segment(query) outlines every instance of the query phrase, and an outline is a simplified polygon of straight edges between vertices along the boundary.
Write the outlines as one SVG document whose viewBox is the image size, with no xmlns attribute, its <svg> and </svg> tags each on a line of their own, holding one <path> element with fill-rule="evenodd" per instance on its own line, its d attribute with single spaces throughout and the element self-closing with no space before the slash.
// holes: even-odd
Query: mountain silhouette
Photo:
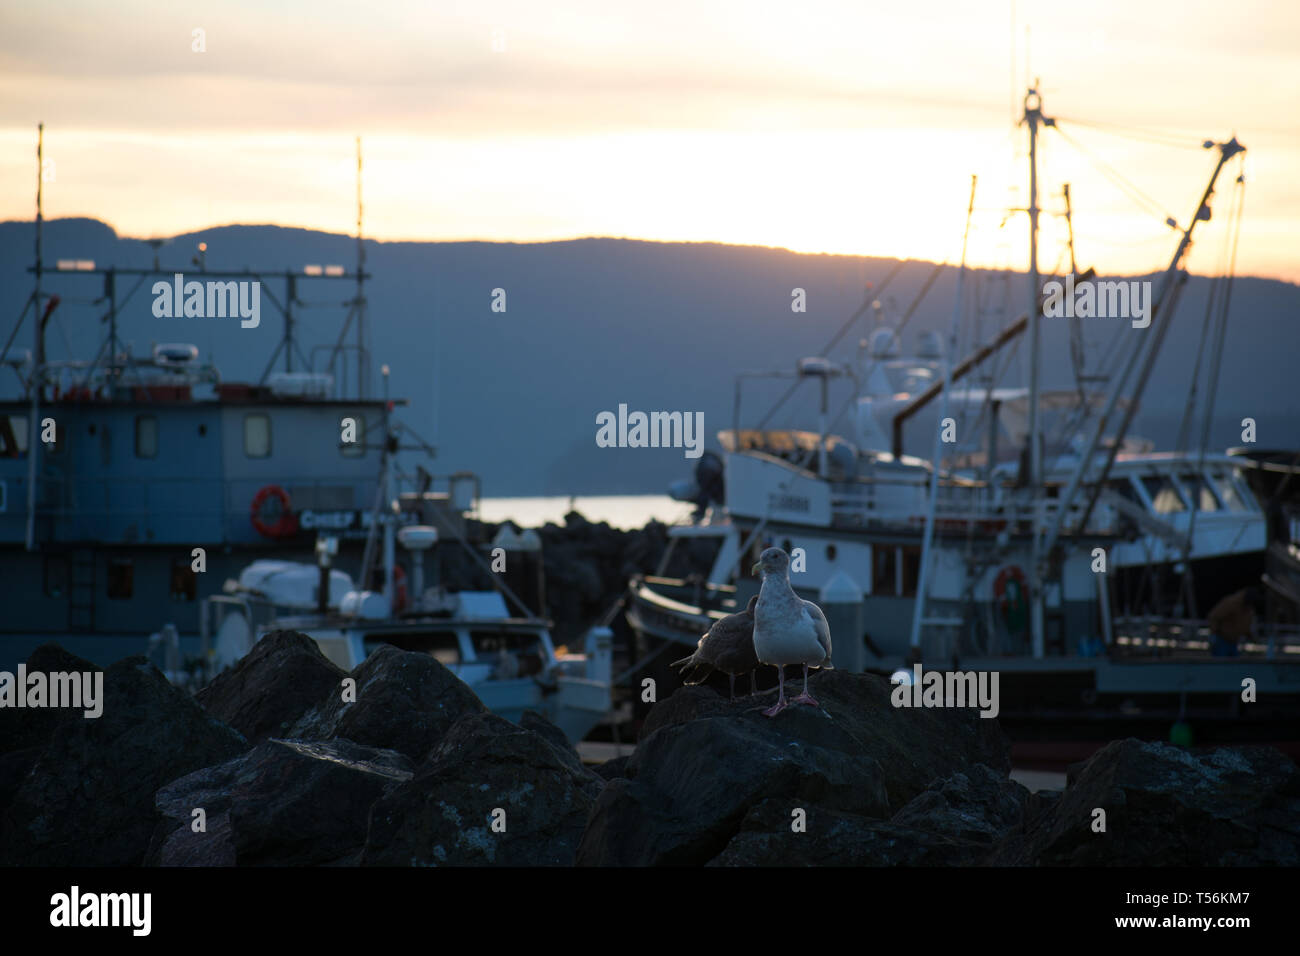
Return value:
<svg viewBox="0 0 1300 956">
<path fill-rule="evenodd" d="M 704 412 L 708 448 L 717 448 L 716 431 L 731 427 L 736 375 L 743 371 L 792 368 L 799 357 L 815 355 L 864 301 L 866 281 L 881 282 L 897 260 L 797 253 L 775 248 L 592 238 L 534 243 L 365 241 L 372 392 L 381 392 L 379 365 L 390 366 L 389 394 L 410 400 L 401 418 L 438 447 L 436 473 L 470 469 L 482 475 L 485 496 L 657 493 L 695 467 L 679 448 L 598 448 L 596 414 L 626 405 L 629 410 Z M 1234 288 L 1210 443 L 1211 451 L 1241 443 L 1241 418 L 1256 419 L 1260 447 L 1300 447 L 1300 394 L 1294 387 L 1294 361 L 1300 350 L 1300 286 L 1272 279 L 1238 278 Z M 266 225 L 225 226 L 173 237 L 156 250 L 94 219 L 60 219 L 45 223 L 45 260 L 92 259 L 99 265 L 146 267 L 155 260 L 194 279 L 197 243 L 206 241 L 208 269 L 298 269 L 306 263 L 356 265 L 354 237 Z M 154 318 L 149 277 L 119 311 L 119 336 L 140 356 L 156 342 L 190 342 L 219 366 L 224 381 L 257 381 L 278 343 L 284 323 L 266 295 L 284 301 L 284 282 L 271 279 L 264 288 L 260 327 L 242 330 L 237 319 Z M 1188 401 L 1188 385 L 1200 342 L 1209 278 L 1191 277 L 1132 430 L 1171 448 Z M 105 335 L 101 276 L 47 276 L 43 286 L 63 299 L 45 338 L 50 359 L 91 357 Z M 354 286 L 351 282 L 306 280 L 299 284 L 295 327 L 302 355 L 321 361 L 338 336 Z M 31 292 L 35 226 L 11 220 L 0 224 L 0 326 L 6 336 Z M 1025 277 L 971 269 L 967 284 L 984 304 L 984 336 L 1028 307 Z M 903 332 L 905 350 L 925 331 L 948 331 L 957 269 L 945 267 Z M 1044 389 L 1073 389 L 1067 321 L 1043 320 Z M 935 267 L 929 262 L 907 262 L 880 297 L 896 322 Z M 817 392 L 808 384 L 770 420 L 770 427 L 815 427 Z M 789 383 L 747 382 L 741 421 L 752 426 Z M 1085 319 L 1084 339 L 1105 351 L 1123 320 Z M 1002 385 L 1024 384 L 1027 343 L 1020 343 Z M 868 316 L 830 354 L 850 360 L 867 328 Z M 929 439 L 911 429 L 906 450 L 929 456 Z M 807 312 L 792 312 L 792 289 L 806 290 Z M 30 317 L 14 343 L 25 350 L 33 344 Z M 837 411 L 850 393 L 841 382 L 830 403 Z M 505 290 L 505 312 L 492 311 L 494 289 Z M 135 283 L 135 277 L 118 277 L 119 302 Z M 14 395 L 18 381 L 6 370 L 5 395 Z M 852 435 L 852 419 L 845 415 L 836 432 Z M 1009 295 L 1001 319 L 989 308 Z M 354 359 L 348 358 L 347 379 L 354 384 Z"/>
</svg>

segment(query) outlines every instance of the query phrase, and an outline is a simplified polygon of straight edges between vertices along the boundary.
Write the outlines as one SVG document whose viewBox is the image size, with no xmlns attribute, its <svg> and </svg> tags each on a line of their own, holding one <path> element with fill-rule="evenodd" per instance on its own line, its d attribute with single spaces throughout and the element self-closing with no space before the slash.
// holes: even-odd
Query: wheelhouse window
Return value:
<svg viewBox="0 0 1300 956">
<path fill-rule="evenodd" d="M 1220 472 L 1212 473 L 1211 479 L 1227 509 L 1231 511 L 1241 512 L 1250 510 L 1238 491 L 1237 487 L 1230 477 Z"/>
<path fill-rule="evenodd" d="M 28 437 L 28 416 L 12 414 L 10 415 L 0 415 L 0 458 L 20 458 L 25 457 L 27 451 Z"/>
<path fill-rule="evenodd" d="M 140 415 L 135 418 L 135 454 L 137 458 L 152 459 L 157 457 L 159 446 L 159 426 L 157 417 L 150 415 Z"/>
<path fill-rule="evenodd" d="M 921 551 L 920 547 L 907 546 L 900 549 L 900 596 L 914 596 L 917 592 L 921 559 Z"/>
<path fill-rule="evenodd" d="M 896 578 L 896 550 L 893 546 L 879 545 L 873 545 L 872 554 L 872 593 L 876 595 L 892 596 L 896 594 L 897 587 Z"/>
<path fill-rule="evenodd" d="M 481 663 L 495 664 L 495 673 L 498 678 L 525 677 L 542 673 L 545 664 L 540 637 L 536 633 L 486 630 L 474 630 L 470 632 L 471 643 L 477 660 Z"/>
<path fill-rule="evenodd" d="M 172 599 L 177 601 L 192 602 L 196 600 L 197 594 L 197 576 L 189 559 L 173 559 L 171 563 L 170 582 L 170 592 Z"/>
<path fill-rule="evenodd" d="M 130 600 L 133 596 L 133 577 L 134 567 L 132 559 L 122 558 L 116 558 L 109 561 L 107 572 L 107 595 L 109 599 L 118 600 Z"/>
<path fill-rule="evenodd" d="M 1262 509 L 1254 493 L 1244 475 L 1239 469 L 1233 469 L 1231 473 L 1231 479 L 1245 508 L 1252 511 L 1258 511 Z"/>
<path fill-rule="evenodd" d="M 1187 508 L 1176 487 L 1170 478 L 1164 475 L 1150 475 L 1142 477 L 1141 481 L 1152 503 L 1152 510 L 1158 514 L 1169 514 L 1185 512 Z"/>
<path fill-rule="evenodd" d="M 1124 477 L 1109 480 L 1106 485 L 1109 490 L 1132 502 L 1141 506 L 1142 502 L 1131 481 L 1128 477 Z"/>
<path fill-rule="evenodd" d="M 244 447 L 245 455 L 250 458 L 268 458 L 271 454 L 271 424 L 269 415 L 258 413 L 246 415 L 244 419 Z"/>
<path fill-rule="evenodd" d="M 1190 500 L 1194 501 L 1197 511 L 1212 512 L 1220 510 L 1220 503 L 1213 490 L 1202 475 L 1191 473 L 1179 475 L 1182 487 L 1188 493 Z"/>
<path fill-rule="evenodd" d="M 367 655 L 382 644 L 391 644 L 403 650 L 429 654 L 445 666 L 451 667 L 461 664 L 461 655 L 458 634 L 453 630 L 435 630 L 419 633 L 369 634 L 364 637 L 363 642 Z"/>
</svg>

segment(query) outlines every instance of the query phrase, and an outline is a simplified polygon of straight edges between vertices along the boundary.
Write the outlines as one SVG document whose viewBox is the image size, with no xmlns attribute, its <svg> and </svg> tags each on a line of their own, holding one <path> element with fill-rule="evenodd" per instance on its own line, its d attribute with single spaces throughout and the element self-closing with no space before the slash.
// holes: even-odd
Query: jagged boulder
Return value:
<svg viewBox="0 0 1300 956">
<path fill-rule="evenodd" d="M 49 740 L 57 727 L 83 718 L 83 711 L 78 709 L 46 707 L 35 708 L 21 707 L 2 707 L 0 711 L 0 754 L 43 747 Z M 58 673 L 98 673 L 102 668 L 65 650 L 57 644 L 47 643 L 35 649 L 25 663 L 27 674 L 41 673 L 47 675 Z M 15 687 L 16 692 L 25 693 L 26 687 Z"/>
<path fill-rule="evenodd" d="M 627 776 L 610 781 L 600 795 L 577 855 L 580 865 L 703 864 L 721 852 L 740 827 L 749 809 L 766 799 L 780 798 L 805 807 L 813 805 L 873 817 L 888 817 L 890 808 L 884 771 L 863 745 L 825 714 L 807 708 L 791 713 L 786 720 L 770 721 L 751 710 L 666 725 L 642 741 L 624 769 Z"/>
<path fill-rule="evenodd" d="M 1027 788 L 983 764 L 975 764 L 938 781 L 907 803 L 892 819 L 891 823 L 945 836 L 960 842 L 990 845 L 1011 828 L 1019 826 L 1025 818 L 1031 795 Z"/>
<path fill-rule="evenodd" d="M 467 715 L 457 722 L 417 769 L 413 779 L 392 789 L 373 806 L 361 864 L 385 866 L 434 865 L 569 866 L 601 782 L 594 774 L 576 771 L 545 738 L 490 713 Z"/>
<path fill-rule="evenodd" d="M 285 735 L 302 716 L 333 692 L 338 694 L 342 679 L 348 675 L 324 656 L 315 641 L 301 632 L 278 630 L 265 635 L 242 660 L 219 675 L 196 695 L 198 702 L 211 714 L 242 733 L 250 742 L 259 743 L 268 737 Z"/>
<path fill-rule="evenodd" d="M 1049 802 L 1022 830 L 1005 839 L 988 861 L 1000 865 L 1086 865 L 1155 866 L 1300 865 L 1300 767 L 1274 748 L 1247 746 L 1193 752 L 1166 744 L 1127 739 L 1112 742 L 1084 762 L 1070 768 L 1065 793 Z M 1098 809 L 1105 811 L 1105 832 L 1094 829 Z"/>
<path fill-rule="evenodd" d="M 972 864 L 986 851 L 981 845 L 890 821 L 884 821 L 825 807 L 796 807 L 791 800 L 766 800 L 750 809 L 737 832 L 722 851 L 709 862 L 708 866 L 943 866 Z M 795 829 L 794 810 L 804 809 L 803 830 Z"/>
<path fill-rule="evenodd" d="M 854 740 L 884 768 L 891 805 L 896 811 L 934 782 L 974 764 L 983 764 L 1005 776 L 1010 772 L 1010 745 L 997 720 L 978 717 L 976 711 L 940 708 L 895 708 L 891 702 L 892 685 L 880 676 L 833 670 L 814 673 L 809 689 L 822 705 L 821 710 L 796 705 L 769 720 L 755 710 L 774 702 L 775 694 L 739 698 L 734 703 L 704 687 L 681 688 L 652 708 L 641 730 L 642 741 L 661 728 L 709 716 L 743 717 L 780 731 L 788 727 L 814 742 L 831 729 Z M 807 718 L 821 714 L 825 719 L 813 721 Z"/>
<path fill-rule="evenodd" d="M 418 763 L 462 716 L 487 712 L 486 708 L 468 686 L 430 655 L 404 651 L 386 644 L 373 651 L 350 675 L 356 680 L 356 701 L 345 701 L 339 689 L 332 690 L 295 724 L 288 736 L 298 739 L 325 740 L 341 738 L 366 746 L 399 751 Z"/>
<path fill-rule="evenodd" d="M 519 722 L 519 726 L 538 735 L 551 745 L 556 754 L 563 763 L 579 777 L 598 777 L 595 771 L 586 767 L 576 749 L 569 741 L 562 730 L 542 714 L 532 710 L 525 710 Z"/>
<path fill-rule="evenodd" d="M 621 777 L 625 777 L 627 772 L 627 765 L 630 761 L 632 755 L 623 755 L 611 759 L 592 768 L 594 772 L 604 780 L 609 781 Z"/>
<path fill-rule="evenodd" d="M 84 709 L 47 707 L 36 708 L 20 707 L 2 707 L 0 711 L 0 820 L 55 731 L 61 725 L 84 719 Z M 25 674 L 41 673 L 48 676 L 56 673 L 95 674 L 103 669 L 65 650 L 57 644 L 47 643 L 35 649 L 25 663 Z M 19 674 L 14 672 L 14 693 L 26 693 L 26 687 L 17 686 Z"/>
<path fill-rule="evenodd" d="M 782 852 L 794 807 L 862 833 L 862 854 L 898 836 L 883 824 L 935 781 L 983 764 L 994 777 L 1007 777 L 1010 747 L 996 724 L 969 711 L 897 709 L 890 703 L 891 684 L 876 676 L 832 671 L 817 674 L 809 685 L 822 707 L 795 706 L 770 719 L 759 712 L 772 698 L 730 701 L 706 687 L 681 688 L 652 708 L 637 750 L 601 793 L 579 849 L 578 863 L 596 865 L 705 864 L 724 852 L 750 820 L 751 834 L 736 844 L 728 861 L 771 859 Z M 947 854 L 957 843 L 938 832 L 932 840 L 909 837 L 899 845 L 934 845 Z M 769 833 L 767 815 L 783 807 L 781 826 Z M 925 831 L 896 823 L 899 834 Z M 963 842 L 959 862 L 969 862 L 970 853 Z M 847 850 L 836 859 L 853 860 L 858 850 Z M 764 802 L 770 805 L 756 817 L 749 816 Z"/>
<path fill-rule="evenodd" d="M 155 831 L 147 862 L 161 866 L 314 865 L 354 861 L 365 841 L 370 806 L 388 789 L 412 777 L 412 761 L 398 752 L 361 746 L 346 740 L 310 741 L 271 739 L 235 759 L 188 774 L 158 791 L 155 803 L 162 818 Z M 205 830 L 195 833 L 195 809 L 204 810 Z"/>
<path fill-rule="evenodd" d="M 99 718 L 66 720 L 56 728 L 15 795 L 0 831 L 0 854 L 8 864 L 58 866 L 136 866 L 143 861 L 155 823 L 154 794 L 163 785 L 194 770 L 227 760 L 247 750 L 247 742 L 239 733 L 203 711 L 191 696 L 172 686 L 158 670 L 143 657 L 131 657 L 105 670 L 103 712 Z"/>
</svg>

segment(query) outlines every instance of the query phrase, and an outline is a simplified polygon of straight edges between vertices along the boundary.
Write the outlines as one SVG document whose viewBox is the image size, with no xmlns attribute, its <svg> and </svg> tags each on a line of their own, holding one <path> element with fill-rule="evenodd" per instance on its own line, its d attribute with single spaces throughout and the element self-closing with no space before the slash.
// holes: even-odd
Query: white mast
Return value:
<svg viewBox="0 0 1300 956">
<path fill-rule="evenodd" d="M 1053 126 L 1055 121 L 1042 116 L 1041 99 L 1036 89 L 1030 87 L 1024 101 L 1024 121 L 1029 128 L 1030 189 L 1028 209 L 1030 228 L 1029 257 L 1029 323 L 1030 357 L 1029 406 L 1030 480 L 1032 497 L 1032 543 L 1030 579 L 1032 657 L 1041 658 L 1044 654 L 1044 617 L 1041 539 L 1043 483 L 1039 412 L 1040 390 L 1040 298 L 1037 250 L 1038 217 L 1037 192 L 1036 143 L 1039 121 L 1046 126 Z"/>
<path fill-rule="evenodd" d="M 914 658 L 919 661 L 920 637 L 928 591 L 930 572 L 933 562 L 933 540 L 938 496 L 943 424 L 948 415 L 953 363 L 957 342 L 958 325 L 962 306 L 965 274 L 966 252 L 976 187 L 976 177 L 972 174 L 970 195 L 949 338 L 944 357 L 943 387 L 941 400 L 939 426 L 935 432 L 929 490 L 929 498 L 916 599 L 914 605 L 909 644 Z"/>
</svg>

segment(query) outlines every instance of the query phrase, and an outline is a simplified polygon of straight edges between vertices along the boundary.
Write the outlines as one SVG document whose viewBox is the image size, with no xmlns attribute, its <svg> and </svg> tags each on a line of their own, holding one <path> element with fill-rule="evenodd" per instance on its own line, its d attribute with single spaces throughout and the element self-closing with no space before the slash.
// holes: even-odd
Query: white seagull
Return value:
<svg viewBox="0 0 1300 956">
<path fill-rule="evenodd" d="M 808 667 L 831 668 L 831 636 L 827 621 L 822 611 L 815 603 L 801 599 L 793 591 L 789 582 L 789 556 L 779 548 L 774 547 L 763 550 L 751 573 L 762 573 L 762 583 L 754 615 L 753 642 L 758 661 L 778 667 L 779 693 L 777 703 L 762 713 L 771 718 L 792 703 L 805 703 L 820 706 L 807 690 Z M 784 693 L 784 666 L 802 663 L 804 671 L 804 690 L 799 696 L 788 702 Z"/>
</svg>

